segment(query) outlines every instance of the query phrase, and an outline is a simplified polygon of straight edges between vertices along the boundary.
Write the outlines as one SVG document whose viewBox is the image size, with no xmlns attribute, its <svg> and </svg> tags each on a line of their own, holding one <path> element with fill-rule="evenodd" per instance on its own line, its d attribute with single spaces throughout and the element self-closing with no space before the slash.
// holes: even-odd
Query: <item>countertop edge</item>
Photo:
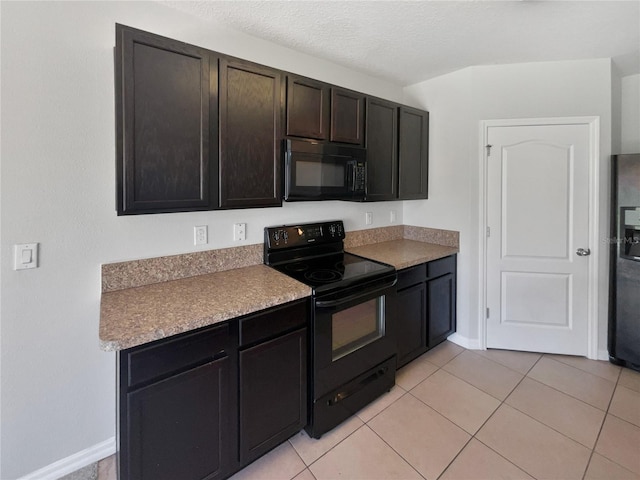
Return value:
<svg viewBox="0 0 640 480">
<path fill-rule="evenodd" d="M 297 300 L 301 300 L 309 297 L 311 294 L 310 288 L 308 294 L 298 294 L 294 293 L 287 297 L 280 297 L 276 299 L 262 302 L 258 305 L 250 305 L 246 309 L 239 311 L 227 312 L 217 315 L 213 315 L 209 317 L 198 318 L 188 323 L 176 325 L 175 329 L 158 329 L 146 334 L 142 334 L 134 339 L 126 340 L 105 340 L 100 337 L 100 349 L 106 352 L 115 352 L 131 348 L 167 338 L 184 333 L 186 333 L 238 318 L 292 302 Z"/>
<path fill-rule="evenodd" d="M 443 258 L 459 253 L 459 248 L 408 239 L 398 239 L 384 242 L 359 246 L 346 249 L 347 252 L 392 265 L 399 271 L 407 268 Z"/>
</svg>

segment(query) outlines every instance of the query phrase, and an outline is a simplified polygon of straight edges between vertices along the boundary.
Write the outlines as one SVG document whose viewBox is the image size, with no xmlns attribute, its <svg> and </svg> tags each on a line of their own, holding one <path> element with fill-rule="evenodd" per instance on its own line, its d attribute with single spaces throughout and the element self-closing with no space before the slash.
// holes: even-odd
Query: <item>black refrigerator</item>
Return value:
<svg viewBox="0 0 640 480">
<path fill-rule="evenodd" d="M 640 370 L 640 154 L 629 154 L 612 156 L 612 210 L 610 274 L 610 298 L 608 340 L 609 359 L 613 363 Z"/>
</svg>

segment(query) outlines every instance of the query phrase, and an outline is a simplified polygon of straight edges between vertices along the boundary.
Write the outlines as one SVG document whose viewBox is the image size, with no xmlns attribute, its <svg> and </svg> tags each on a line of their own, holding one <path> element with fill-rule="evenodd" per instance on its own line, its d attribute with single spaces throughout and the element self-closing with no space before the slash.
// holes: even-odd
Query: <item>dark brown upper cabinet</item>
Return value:
<svg viewBox="0 0 640 480">
<path fill-rule="evenodd" d="M 363 145 L 364 141 L 364 118 L 365 96 L 360 93 L 333 87 L 331 90 L 331 110 L 330 141 L 335 142 Z"/>
<path fill-rule="evenodd" d="M 428 183 L 428 112 L 371 97 L 364 94 L 228 56 L 122 25 L 116 25 L 115 70 L 116 136 L 116 202 L 118 215 L 282 206 L 283 139 L 287 136 L 363 146 L 367 148 L 367 201 L 426 199 Z"/>
<path fill-rule="evenodd" d="M 220 208 L 237 208 L 281 206 L 282 123 L 283 79 L 282 72 L 255 64 L 235 59 L 222 58 L 220 62 L 219 125 L 220 131 L 219 144 Z"/>
<path fill-rule="evenodd" d="M 330 88 L 327 84 L 307 78 L 292 76 L 288 76 L 287 81 L 286 108 L 287 125 L 285 134 L 292 136 L 324 140 L 328 139 L 330 97 Z"/>
<path fill-rule="evenodd" d="M 428 151 L 429 113 L 418 109 L 402 106 L 399 109 L 399 179 L 398 196 L 399 200 L 420 199 L 426 199 L 428 195 Z"/>
<path fill-rule="evenodd" d="M 367 172 L 367 201 L 396 200 L 398 195 L 398 104 L 368 96 L 366 104 L 366 126 Z"/>
<path fill-rule="evenodd" d="M 116 100 L 117 176 L 117 211 L 119 215 L 130 214 L 186 211 L 215 208 L 217 193 L 217 173 L 211 164 L 217 150 L 217 136 L 209 134 L 217 129 L 216 115 L 217 107 L 217 90 L 209 81 L 216 76 L 217 61 L 207 50 L 116 24 L 115 72 Z"/>
</svg>

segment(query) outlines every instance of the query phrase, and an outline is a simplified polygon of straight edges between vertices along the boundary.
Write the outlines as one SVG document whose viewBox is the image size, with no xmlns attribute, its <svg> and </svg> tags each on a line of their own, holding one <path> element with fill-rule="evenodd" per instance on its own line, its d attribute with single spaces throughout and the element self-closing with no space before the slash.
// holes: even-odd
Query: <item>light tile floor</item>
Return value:
<svg viewBox="0 0 640 480">
<path fill-rule="evenodd" d="M 318 440 L 312 440 L 303 431 L 235 475 L 231 480 L 323 480 L 327 479 L 362 480 L 425 479 L 429 480 L 518 479 L 597 480 L 640 479 L 640 373 L 604 362 L 577 357 L 496 350 L 480 351 L 466 350 L 450 342 L 445 342 L 399 370 L 395 388 Z M 114 468 L 99 468 L 99 480 L 115 480 Z M 107 459 L 98 466 L 106 467 Z"/>
</svg>

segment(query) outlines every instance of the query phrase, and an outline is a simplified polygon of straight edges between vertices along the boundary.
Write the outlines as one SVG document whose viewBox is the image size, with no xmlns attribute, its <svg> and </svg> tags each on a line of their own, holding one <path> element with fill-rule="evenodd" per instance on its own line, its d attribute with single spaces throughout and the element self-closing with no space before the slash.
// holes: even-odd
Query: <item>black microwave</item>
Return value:
<svg viewBox="0 0 640 480">
<path fill-rule="evenodd" d="M 334 200 L 343 200 L 360 201 L 364 200 L 366 192 L 366 152 L 365 148 L 329 144 L 310 141 L 286 139 L 285 144 L 285 178 L 284 201 Z"/>
</svg>

